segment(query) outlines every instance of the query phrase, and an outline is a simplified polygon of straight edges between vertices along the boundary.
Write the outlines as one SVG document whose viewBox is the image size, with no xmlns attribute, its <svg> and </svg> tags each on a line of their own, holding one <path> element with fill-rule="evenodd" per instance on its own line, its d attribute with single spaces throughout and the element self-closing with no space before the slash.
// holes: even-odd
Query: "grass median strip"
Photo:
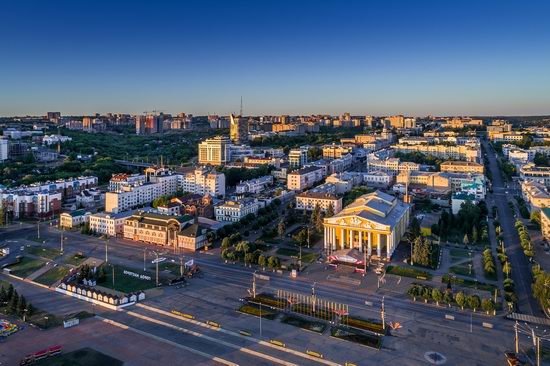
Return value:
<svg viewBox="0 0 550 366">
<path fill-rule="evenodd" d="M 271 320 L 275 318 L 277 314 L 277 313 L 274 312 L 268 309 L 263 308 L 261 309 L 258 307 L 250 305 L 243 305 L 237 310 L 240 312 L 249 315 L 251 315 L 264 318 Z"/>
<path fill-rule="evenodd" d="M 69 273 L 69 269 L 65 267 L 59 266 L 50 269 L 35 279 L 34 281 L 45 285 L 50 286 L 56 282 L 57 281 L 61 279 Z"/>
<path fill-rule="evenodd" d="M 287 324 L 291 325 L 307 330 L 319 333 L 323 333 L 327 326 L 325 323 L 318 322 L 309 320 L 299 317 L 292 315 L 285 315 L 281 322 Z"/>
<path fill-rule="evenodd" d="M 331 327 L 331 336 L 340 339 L 360 344 L 369 347 L 377 349 L 381 348 L 382 339 L 381 336 L 375 336 L 377 335 L 363 333 L 350 330 L 346 330 L 336 327 Z"/>
<path fill-rule="evenodd" d="M 61 255 L 61 253 L 58 249 L 54 249 L 46 247 L 35 246 L 31 246 L 27 248 L 27 252 L 33 255 L 48 259 L 54 259 Z"/>
<path fill-rule="evenodd" d="M 389 265 L 391 266 L 387 266 L 386 273 L 407 277 L 424 279 L 431 280 L 432 276 L 430 273 L 413 268 L 409 267 L 395 266 Z"/>
<path fill-rule="evenodd" d="M 12 275 L 25 278 L 39 269 L 43 267 L 46 263 L 46 261 L 42 259 L 32 259 L 28 257 L 21 257 L 18 262 L 11 265 L 7 267 Z"/>
</svg>

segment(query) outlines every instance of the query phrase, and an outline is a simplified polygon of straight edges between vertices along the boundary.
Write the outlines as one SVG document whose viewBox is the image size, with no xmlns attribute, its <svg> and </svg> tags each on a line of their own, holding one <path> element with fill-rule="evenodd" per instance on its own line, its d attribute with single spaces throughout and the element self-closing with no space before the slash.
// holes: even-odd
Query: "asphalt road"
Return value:
<svg viewBox="0 0 550 366">
<path fill-rule="evenodd" d="M 387 276 L 387 282 L 381 290 L 376 289 L 376 281 L 367 275 L 360 286 L 352 285 L 317 279 L 316 293 L 319 298 L 348 304 L 352 313 L 368 318 L 380 319 L 380 305 L 384 296 L 387 322 L 401 322 L 404 327 L 385 339 L 383 350 L 377 351 L 298 329 L 294 327 L 276 322 L 264 321 L 264 340 L 269 337 L 281 339 L 291 347 L 304 350 L 308 347 L 323 351 L 327 359 L 339 362 L 352 361 L 359 365 L 370 364 L 367 360 L 380 364 L 393 362 L 397 357 L 402 365 L 417 365 L 425 362 L 424 352 L 437 351 L 446 356 L 449 364 L 460 364 L 466 361 L 470 364 L 481 365 L 501 364 L 503 351 L 513 348 L 513 323 L 504 319 L 412 302 L 403 295 L 392 291 L 399 279 L 394 276 Z M 163 294 L 149 298 L 145 303 L 166 311 L 183 308 L 203 319 L 214 318 L 231 329 L 253 329 L 256 334 L 259 330 L 255 319 L 244 315 L 235 316 L 235 310 L 239 304 L 238 298 L 246 296 L 251 284 L 253 269 L 237 264 L 226 264 L 221 261 L 217 250 L 206 253 L 185 253 L 185 259 L 194 258 L 203 270 L 205 277 L 191 280 L 189 287 L 179 291 L 172 287 L 163 289 Z M 217 336 L 210 330 L 200 329 L 187 323 L 133 307 L 130 312 L 141 315 L 137 316 L 124 312 L 102 312 L 101 316 L 121 323 L 157 337 L 170 340 L 242 365 L 255 364 L 279 364 L 262 356 L 255 356 L 238 350 L 233 346 L 249 345 L 231 336 L 227 340 L 231 345 L 216 343 L 201 335 Z M 111 239 L 108 243 L 109 262 L 143 270 L 143 248 L 156 249 L 160 248 L 118 239 Z M 295 279 L 269 272 L 270 281 L 258 281 L 258 291 L 271 291 L 283 289 L 309 295 L 314 279 L 306 274 Z M 104 260 L 106 241 L 72 232 L 66 232 L 65 253 L 80 252 Z M 14 256 L 25 239 L 36 232 L 36 227 L 22 228 L 4 232 L 3 237 L 14 250 Z M 262 345 L 250 345 L 251 350 L 297 364 L 308 364 L 298 356 L 284 354 Z M 41 230 L 48 246 L 59 247 L 60 232 L 54 227 L 43 225 Z M 179 255 L 167 250 L 161 255 L 179 262 Z M 146 267 L 150 268 L 153 255 L 149 253 L 146 259 Z M 494 328 L 489 330 L 481 326 L 483 322 L 490 322 Z M 445 320 L 445 314 L 452 314 L 455 320 Z M 192 335 L 178 328 L 194 331 L 200 334 Z M 89 309 L 90 305 L 83 303 L 83 308 Z M 366 306 L 365 301 L 372 302 L 372 306 Z M 325 279 L 323 268 L 318 269 Z"/>
<path fill-rule="evenodd" d="M 487 152 L 490 169 L 492 175 L 493 193 L 488 193 L 488 202 L 497 207 L 498 211 L 498 219 L 504 231 L 503 233 L 504 243 L 512 268 L 511 276 L 514 281 L 517 295 L 518 296 L 517 311 L 526 314 L 544 317 L 545 316 L 536 300 L 532 297 L 531 286 L 532 280 L 531 267 L 529 262 L 525 256 L 521 247 L 518 235 L 514 226 L 515 222 L 514 214 L 508 205 L 508 201 L 514 200 L 514 195 L 519 194 L 518 189 L 514 187 L 508 187 L 503 181 L 499 170 L 495 152 L 485 140 L 483 143 Z"/>
</svg>

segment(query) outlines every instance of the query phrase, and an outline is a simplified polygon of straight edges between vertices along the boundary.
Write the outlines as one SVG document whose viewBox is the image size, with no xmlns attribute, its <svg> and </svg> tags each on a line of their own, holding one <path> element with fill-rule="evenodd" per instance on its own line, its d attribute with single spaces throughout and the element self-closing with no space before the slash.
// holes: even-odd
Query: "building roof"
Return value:
<svg viewBox="0 0 550 366">
<path fill-rule="evenodd" d="M 541 208 L 541 213 L 545 216 L 546 216 L 547 219 L 550 220 L 550 208 Z"/>
<path fill-rule="evenodd" d="M 316 166 L 310 166 L 288 173 L 290 175 L 298 175 L 310 173 L 319 170 L 323 168 Z"/>
<path fill-rule="evenodd" d="M 325 192 L 317 192 L 307 191 L 297 195 L 297 197 L 305 197 L 309 198 L 326 199 L 337 200 L 340 198 L 335 195 L 331 193 Z"/>
<path fill-rule="evenodd" d="M 339 213 L 333 217 L 357 216 L 367 220 L 392 227 L 396 225 L 409 208 L 409 205 L 399 200 L 395 197 L 377 190 L 377 191 L 363 195 L 358 198 Z"/>
<path fill-rule="evenodd" d="M 187 225 L 184 229 L 181 230 L 180 235 L 188 237 L 198 237 L 202 235 L 202 230 L 206 229 L 206 227 L 202 225 L 194 223 L 194 224 Z"/>
</svg>

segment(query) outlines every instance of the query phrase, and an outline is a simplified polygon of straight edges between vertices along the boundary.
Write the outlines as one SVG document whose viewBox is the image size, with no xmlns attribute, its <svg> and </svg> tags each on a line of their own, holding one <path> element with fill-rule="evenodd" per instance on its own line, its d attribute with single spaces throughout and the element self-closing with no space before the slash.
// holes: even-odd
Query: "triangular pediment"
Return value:
<svg viewBox="0 0 550 366">
<path fill-rule="evenodd" d="M 325 219 L 325 222 L 329 224 L 334 225 L 345 227 L 354 228 L 371 229 L 382 230 L 386 230 L 388 229 L 386 225 L 383 225 L 356 215 L 347 215 L 345 216 L 338 216 Z"/>
</svg>

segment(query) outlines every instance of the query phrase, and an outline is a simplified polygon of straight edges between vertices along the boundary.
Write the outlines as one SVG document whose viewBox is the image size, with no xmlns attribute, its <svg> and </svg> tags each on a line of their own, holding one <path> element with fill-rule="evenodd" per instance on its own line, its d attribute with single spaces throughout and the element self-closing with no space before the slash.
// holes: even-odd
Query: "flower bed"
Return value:
<svg viewBox="0 0 550 366">
<path fill-rule="evenodd" d="M 360 344 L 365 346 L 370 347 L 377 349 L 381 349 L 382 340 L 381 336 L 370 334 L 364 333 L 359 331 L 345 330 L 341 328 L 335 327 L 331 327 L 331 336 L 340 339 Z"/>
<path fill-rule="evenodd" d="M 385 334 L 387 332 L 383 328 L 382 323 L 364 319 L 356 317 L 344 316 L 342 320 L 342 323 L 347 325 L 351 327 L 357 328 L 370 331 L 381 334 Z"/>
<path fill-rule="evenodd" d="M 291 315 L 287 315 L 280 321 L 283 323 L 295 326 L 304 329 L 319 333 L 323 333 L 327 326 L 325 323 L 315 321 L 311 321 L 303 318 Z"/>
<path fill-rule="evenodd" d="M 271 310 L 257 307 L 250 305 L 243 305 L 236 311 L 238 311 L 245 314 L 260 317 L 267 319 L 272 320 L 276 317 L 277 314 Z"/>
</svg>

